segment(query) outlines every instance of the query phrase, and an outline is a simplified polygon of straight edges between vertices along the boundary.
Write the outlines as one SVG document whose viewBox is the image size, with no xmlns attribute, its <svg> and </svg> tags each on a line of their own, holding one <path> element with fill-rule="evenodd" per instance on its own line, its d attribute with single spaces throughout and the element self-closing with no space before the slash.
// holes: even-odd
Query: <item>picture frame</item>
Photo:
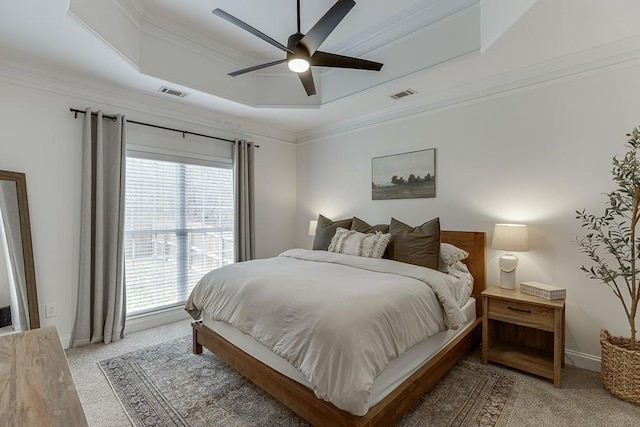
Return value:
<svg viewBox="0 0 640 427">
<path fill-rule="evenodd" d="M 406 199 L 419 198 L 436 198 L 436 148 L 422 150 L 372 158 L 372 200 Z"/>
</svg>

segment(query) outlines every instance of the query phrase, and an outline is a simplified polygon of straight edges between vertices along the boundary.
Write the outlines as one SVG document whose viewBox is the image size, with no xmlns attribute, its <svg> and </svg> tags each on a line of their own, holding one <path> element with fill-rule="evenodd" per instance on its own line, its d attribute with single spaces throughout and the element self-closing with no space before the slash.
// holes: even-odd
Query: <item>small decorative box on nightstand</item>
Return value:
<svg viewBox="0 0 640 427">
<path fill-rule="evenodd" d="M 555 387 L 560 387 L 561 366 L 564 368 L 565 300 L 549 300 L 524 293 L 517 289 L 505 289 L 498 287 L 491 287 L 482 292 L 483 328 L 483 364 L 491 361 L 552 379 Z"/>
<path fill-rule="evenodd" d="M 566 289 L 555 286 L 542 283 L 538 282 L 520 282 L 520 288 L 521 292 L 540 297 L 550 300 L 562 299 L 566 298 Z"/>
</svg>

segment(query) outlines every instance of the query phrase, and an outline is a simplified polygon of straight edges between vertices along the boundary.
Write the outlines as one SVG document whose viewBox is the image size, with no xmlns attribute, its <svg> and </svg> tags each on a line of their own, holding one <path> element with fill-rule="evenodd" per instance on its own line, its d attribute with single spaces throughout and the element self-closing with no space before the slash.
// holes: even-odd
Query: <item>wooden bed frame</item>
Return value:
<svg viewBox="0 0 640 427">
<path fill-rule="evenodd" d="M 479 340 L 478 326 L 481 322 L 481 293 L 485 288 L 486 277 L 485 232 L 441 231 L 441 241 L 452 244 L 470 253 L 469 257 L 465 262 L 474 277 L 474 286 L 473 295 L 476 300 L 476 320 L 451 342 L 438 352 L 424 365 L 381 401 L 375 405 L 363 416 L 356 416 L 339 409 L 330 403 L 317 398 L 313 392 L 306 387 L 280 373 L 244 352 L 198 321 L 193 323 L 193 353 L 201 354 L 204 346 L 240 373 L 314 426 L 392 426 L 421 397 L 435 385 Z"/>
</svg>

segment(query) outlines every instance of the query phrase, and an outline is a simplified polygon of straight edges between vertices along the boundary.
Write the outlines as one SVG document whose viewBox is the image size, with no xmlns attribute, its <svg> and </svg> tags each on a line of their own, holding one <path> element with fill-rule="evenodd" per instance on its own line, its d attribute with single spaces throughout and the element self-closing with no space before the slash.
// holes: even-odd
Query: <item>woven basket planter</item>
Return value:
<svg viewBox="0 0 640 427">
<path fill-rule="evenodd" d="M 636 404 L 640 404 L 640 341 L 636 341 L 636 351 L 630 350 L 631 339 L 622 337 L 613 336 L 606 330 L 601 330 L 600 339 L 602 352 L 601 367 L 602 380 L 606 389 L 614 395 L 626 401 L 631 402 Z"/>
</svg>

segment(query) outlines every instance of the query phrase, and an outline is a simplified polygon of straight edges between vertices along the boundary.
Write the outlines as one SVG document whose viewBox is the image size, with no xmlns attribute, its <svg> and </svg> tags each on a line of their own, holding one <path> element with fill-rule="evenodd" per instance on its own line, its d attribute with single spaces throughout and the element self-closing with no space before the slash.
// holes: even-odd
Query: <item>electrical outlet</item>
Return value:
<svg viewBox="0 0 640 427">
<path fill-rule="evenodd" d="M 45 307 L 45 317 L 49 318 L 52 317 L 56 317 L 57 315 L 57 308 L 55 303 L 51 304 L 46 304 Z"/>
</svg>

